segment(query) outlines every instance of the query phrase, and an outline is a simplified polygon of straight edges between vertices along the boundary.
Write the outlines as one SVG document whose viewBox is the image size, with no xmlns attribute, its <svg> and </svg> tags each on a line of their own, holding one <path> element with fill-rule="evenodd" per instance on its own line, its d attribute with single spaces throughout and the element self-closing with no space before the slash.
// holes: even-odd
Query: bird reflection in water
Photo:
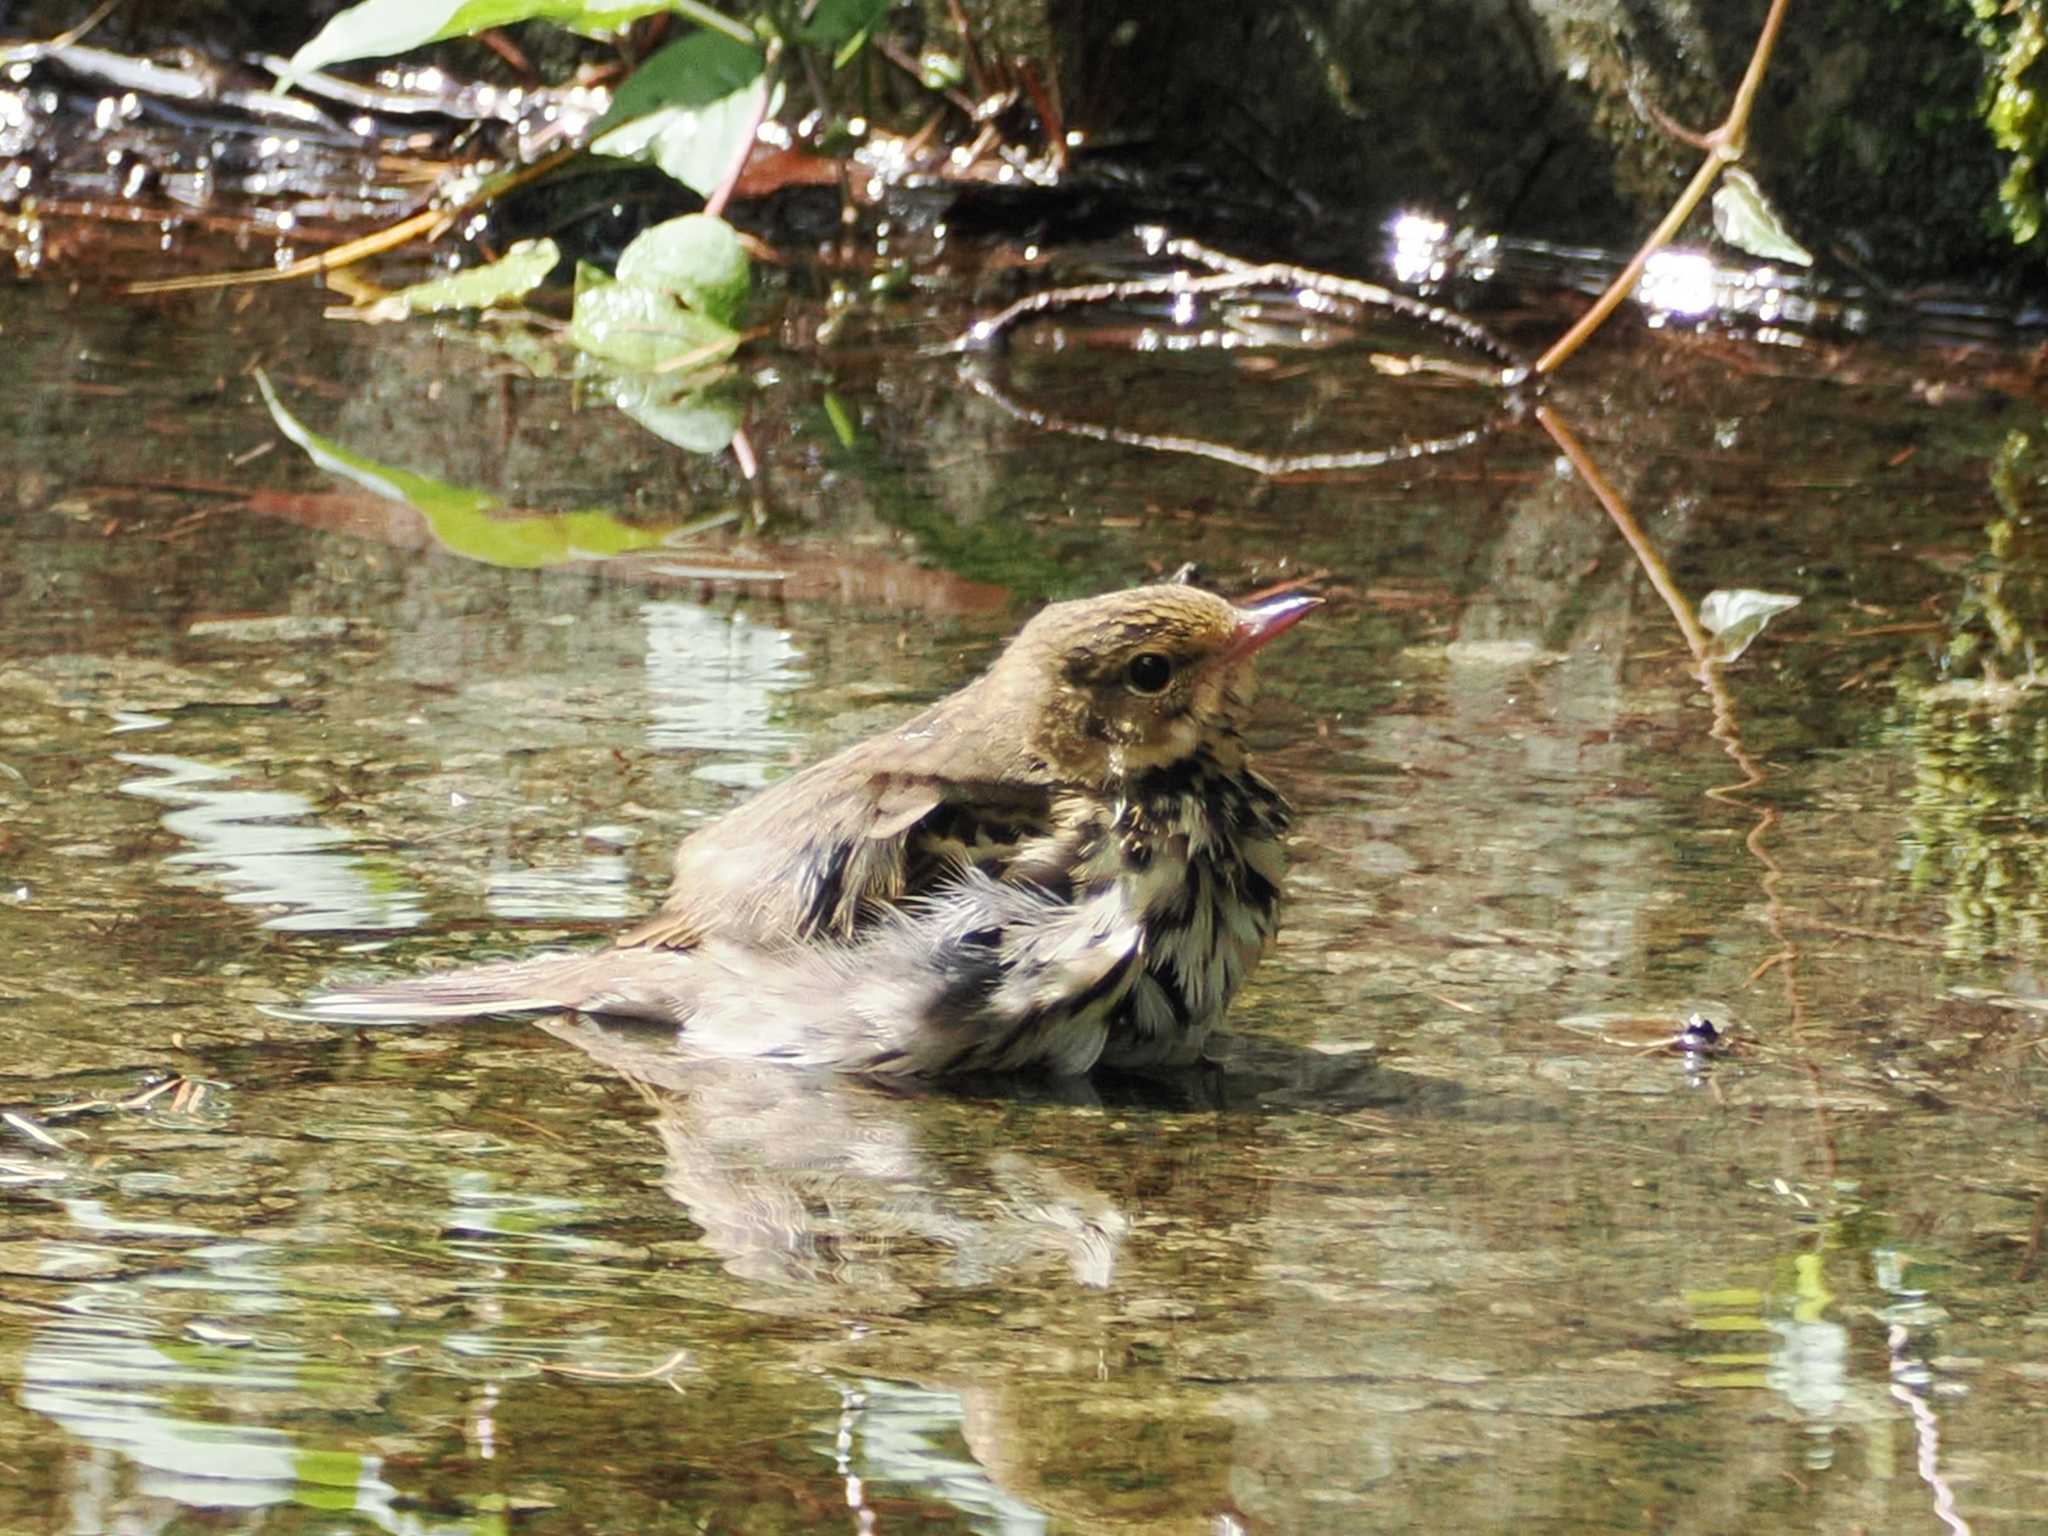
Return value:
<svg viewBox="0 0 2048 1536">
<path fill-rule="evenodd" d="M 652 1127 L 667 1154 L 663 1188 L 684 1208 L 729 1272 L 766 1288 L 737 1297 L 738 1305 L 779 1309 L 808 1294 L 841 1307 L 850 1292 L 865 1309 L 887 1312 L 913 1303 L 930 1288 L 980 1286 L 1053 1260 L 1077 1286 L 1107 1289 L 1132 1223 L 1110 1197 L 1077 1181 L 1071 1170 L 1013 1147 L 992 1152 L 975 1168 L 940 1160 L 923 1146 L 918 1097 L 826 1074 L 801 1076 L 773 1063 L 708 1058 L 681 1048 L 670 1030 L 555 1014 L 537 1025 L 633 1083 L 653 1111 Z M 1094 1096 L 1084 1079 L 1042 1084 L 1063 1101 Z"/>
</svg>

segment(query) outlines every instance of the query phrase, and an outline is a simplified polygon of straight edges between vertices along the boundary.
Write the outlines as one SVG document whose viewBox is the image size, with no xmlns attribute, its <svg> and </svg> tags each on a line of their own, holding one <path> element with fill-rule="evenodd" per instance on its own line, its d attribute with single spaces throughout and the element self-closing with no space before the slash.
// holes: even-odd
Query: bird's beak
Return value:
<svg viewBox="0 0 2048 1536">
<path fill-rule="evenodd" d="M 1323 598 L 1299 592 L 1290 592 L 1263 599 L 1237 608 L 1238 620 L 1235 637 L 1227 653 L 1232 661 L 1246 659 L 1322 604 Z"/>
</svg>

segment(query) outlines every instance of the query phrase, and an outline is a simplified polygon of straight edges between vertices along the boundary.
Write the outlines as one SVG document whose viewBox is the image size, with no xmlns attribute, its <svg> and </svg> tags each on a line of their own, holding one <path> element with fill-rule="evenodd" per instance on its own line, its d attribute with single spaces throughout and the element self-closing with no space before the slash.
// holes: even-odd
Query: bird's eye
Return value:
<svg viewBox="0 0 2048 1536">
<path fill-rule="evenodd" d="M 1147 652 L 1135 655 L 1127 665 L 1126 676 L 1129 688 L 1139 695 L 1156 695 L 1164 690 L 1172 677 L 1173 663 L 1168 657 L 1159 653 Z"/>
</svg>

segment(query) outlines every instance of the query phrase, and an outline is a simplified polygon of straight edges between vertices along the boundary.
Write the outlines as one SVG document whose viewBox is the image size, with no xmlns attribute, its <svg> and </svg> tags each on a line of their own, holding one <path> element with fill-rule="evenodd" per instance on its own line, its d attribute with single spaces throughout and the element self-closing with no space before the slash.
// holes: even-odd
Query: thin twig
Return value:
<svg viewBox="0 0 2048 1536">
<path fill-rule="evenodd" d="M 135 295 L 195 291 L 293 280 L 334 271 L 403 245 L 416 238 L 435 239 L 471 208 L 552 171 L 579 151 L 566 147 L 528 166 L 487 181 L 465 201 L 446 209 L 428 208 L 379 231 L 281 267 L 189 275 L 169 279 L 147 280 L 129 284 L 128 292 Z"/>
<path fill-rule="evenodd" d="M 1339 453 L 1271 455 L 1191 436 L 1146 433 L 1062 417 L 1013 400 L 976 366 L 962 368 L 962 377 L 969 387 L 1016 419 L 1038 429 L 1087 439 L 1204 458 L 1270 478 L 1377 468 L 1470 448 L 1496 432 L 1498 423 L 1491 422 L 1456 434 L 1379 449 Z"/>
<path fill-rule="evenodd" d="M 756 46 L 759 40 L 741 21 L 697 0 L 670 0 L 670 9 L 701 26 L 749 46 Z"/>
<path fill-rule="evenodd" d="M 163 1094 L 176 1090 L 186 1079 L 178 1075 L 173 1075 L 131 1096 L 116 1100 L 92 1099 L 68 1102 L 43 1110 L 40 1117 L 46 1121 L 69 1118 L 83 1114 L 139 1109 L 146 1107 Z"/>
<path fill-rule="evenodd" d="M 1247 264 L 1183 240 L 1171 244 L 1170 254 L 1189 256 L 1213 268 L 1206 276 L 1177 271 L 1161 277 L 1097 283 L 1046 290 L 1023 297 L 992 316 L 982 319 L 940 350 L 964 354 L 989 349 L 1021 321 L 1065 308 L 1126 302 L 1138 298 L 1231 294 L 1266 287 L 1305 290 L 1365 307 L 1384 309 L 1451 333 L 1506 365 L 1489 381 L 1499 388 L 1514 388 L 1528 379 L 1530 369 L 1507 343 L 1458 312 L 1404 295 L 1374 284 L 1287 263 Z"/>
<path fill-rule="evenodd" d="M 1694 662 L 1694 675 L 1708 695 L 1714 716 L 1709 733 L 1744 775 L 1740 782 L 1708 788 L 1706 797 L 1740 808 L 1754 818 L 1743 845 L 1764 871 L 1758 882 L 1765 901 L 1765 921 L 1780 947 L 1751 973 L 1750 985 L 1774 968 L 1782 971 L 1790 1024 L 1797 1033 L 1806 1017 L 1797 964 L 1800 952 L 1786 933 L 1787 913 L 1779 888 L 1785 873 L 1765 844 L 1779 817 L 1776 809 L 1737 798 L 1767 782 L 1765 771 L 1742 741 L 1736 709 L 1720 664 L 1690 602 L 1678 588 L 1669 568 L 1624 501 L 1558 415 L 1547 405 L 1538 405 L 1534 414 L 1605 510 L 1674 619 Z"/>
<path fill-rule="evenodd" d="M 13 1111 L 0 1112 L 0 1119 L 26 1138 L 47 1148 L 58 1151 L 65 1150 L 64 1143 L 52 1136 L 40 1126 L 25 1116 Z"/>
<path fill-rule="evenodd" d="M 1549 374 L 1571 356 L 1604 323 L 1634 289 L 1652 256 L 1675 237 L 1725 169 L 1742 158 L 1749 119 L 1790 0 L 1774 0 L 1763 24 L 1748 67 L 1723 124 L 1702 137 L 1708 155 L 1658 226 L 1591 308 L 1535 361 L 1534 370 L 1539 375 Z"/>
<path fill-rule="evenodd" d="M 1848 925 L 1800 912 L 1789 908 L 1783 916 L 1788 926 L 1846 937 L 1892 944 L 1905 947 L 1940 950 L 1944 947 L 1942 941 L 1914 935 Z"/>
<path fill-rule="evenodd" d="M 46 54 L 71 47 L 93 30 L 120 4 L 120 0 L 104 0 L 86 18 L 69 29 L 48 39 L 0 49 L 0 65 L 35 62 Z"/>
<path fill-rule="evenodd" d="M 1710 642 L 1691 605 L 1677 587 L 1663 559 L 1631 513 L 1623 499 L 1554 411 L 1546 405 L 1537 407 L 1535 417 L 1564 452 L 1572 466 L 1607 513 L 1672 616 L 1695 662 L 1703 662 L 1710 652 Z"/>
<path fill-rule="evenodd" d="M 685 1349 L 679 1349 L 658 1365 L 639 1371 L 623 1372 L 542 1362 L 539 1368 L 545 1372 L 582 1379 L 623 1382 L 655 1379 L 666 1375 L 684 1363 L 690 1353 Z"/>
</svg>

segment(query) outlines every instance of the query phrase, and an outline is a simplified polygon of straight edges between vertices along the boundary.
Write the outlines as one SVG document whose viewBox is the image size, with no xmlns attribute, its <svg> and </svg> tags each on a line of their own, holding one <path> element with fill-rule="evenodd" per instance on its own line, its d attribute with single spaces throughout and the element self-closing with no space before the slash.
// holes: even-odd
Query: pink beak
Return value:
<svg viewBox="0 0 2048 1536">
<path fill-rule="evenodd" d="M 1234 660 L 1247 658 L 1324 603 L 1321 597 L 1298 592 L 1290 592 L 1266 598 L 1239 608 L 1235 638 L 1227 654 Z"/>
</svg>

